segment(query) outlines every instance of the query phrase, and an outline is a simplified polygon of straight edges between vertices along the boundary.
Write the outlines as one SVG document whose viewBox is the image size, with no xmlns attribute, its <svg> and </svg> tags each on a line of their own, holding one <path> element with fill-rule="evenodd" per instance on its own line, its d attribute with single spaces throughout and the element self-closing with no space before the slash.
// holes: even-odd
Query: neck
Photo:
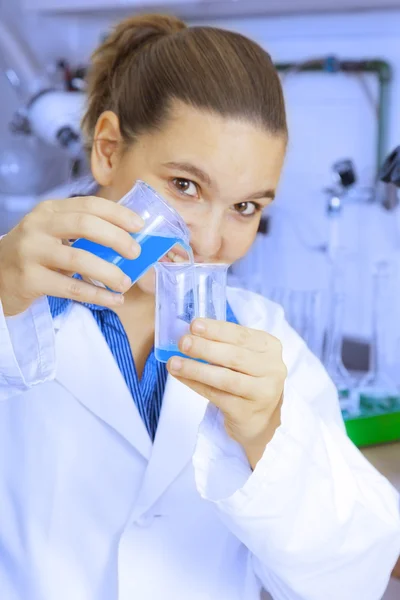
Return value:
<svg viewBox="0 0 400 600">
<path fill-rule="evenodd" d="M 136 284 L 125 294 L 125 300 L 123 305 L 115 310 L 115 311 L 121 319 L 129 319 L 129 321 L 139 321 L 143 324 L 146 323 L 150 328 L 154 328 L 155 295 L 143 292 Z"/>
<path fill-rule="evenodd" d="M 129 341 L 137 372 L 141 378 L 145 363 L 150 351 L 154 344 L 155 310 L 155 297 L 151 294 L 147 294 L 134 285 L 125 296 L 125 301 L 123 305 L 115 311 L 121 321 Z"/>
</svg>

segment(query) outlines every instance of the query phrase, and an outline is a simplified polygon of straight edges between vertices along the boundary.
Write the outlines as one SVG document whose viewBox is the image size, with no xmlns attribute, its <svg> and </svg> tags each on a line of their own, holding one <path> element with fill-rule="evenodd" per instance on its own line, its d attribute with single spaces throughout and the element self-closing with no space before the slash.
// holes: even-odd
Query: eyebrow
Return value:
<svg viewBox="0 0 400 600">
<path fill-rule="evenodd" d="M 175 162 L 171 162 L 163 163 L 163 166 L 168 168 L 180 170 L 192 175 L 196 177 L 208 186 L 212 187 L 212 181 L 208 174 L 201 169 L 195 166 L 190 163 L 184 162 Z M 246 198 L 246 201 L 256 200 L 260 199 L 267 198 L 274 200 L 275 196 L 275 191 L 271 189 L 266 190 L 258 192 Z"/>
<path fill-rule="evenodd" d="M 169 168 L 177 169 L 183 171 L 196 177 L 208 186 L 212 185 L 211 177 L 201 169 L 189 163 L 183 162 L 167 162 L 162 165 Z"/>
<path fill-rule="evenodd" d="M 245 199 L 248 201 L 261 199 L 266 198 L 273 200 L 275 199 L 275 191 L 271 189 L 269 189 L 264 191 L 258 192 L 254 194 L 247 198 Z"/>
</svg>

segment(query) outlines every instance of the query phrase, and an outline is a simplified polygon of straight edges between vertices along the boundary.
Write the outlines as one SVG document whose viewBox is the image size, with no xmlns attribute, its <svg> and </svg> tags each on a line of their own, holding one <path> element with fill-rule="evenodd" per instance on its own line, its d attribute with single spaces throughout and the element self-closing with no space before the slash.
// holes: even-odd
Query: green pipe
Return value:
<svg viewBox="0 0 400 600">
<path fill-rule="evenodd" d="M 376 152 L 376 172 L 377 178 L 381 167 L 388 152 L 388 126 L 390 95 L 390 85 L 392 78 L 392 69 L 388 62 L 378 59 L 358 61 L 341 61 L 334 57 L 330 56 L 322 59 L 315 59 L 300 63 L 277 63 L 275 66 L 279 72 L 291 72 L 295 73 L 306 72 L 321 72 L 332 73 L 343 72 L 352 74 L 363 73 L 368 73 L 375 74 L 378 79 L 379 88 L 378 111 L 378 126 Z"/>
</svg>

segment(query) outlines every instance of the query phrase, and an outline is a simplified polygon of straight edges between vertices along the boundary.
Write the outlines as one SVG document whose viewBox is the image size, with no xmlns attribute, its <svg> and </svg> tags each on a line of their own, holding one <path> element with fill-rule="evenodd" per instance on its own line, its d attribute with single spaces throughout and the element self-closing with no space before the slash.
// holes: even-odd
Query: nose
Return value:
<svg viewBox="0 0 400 600">
<path fill-rule="evenodd" d="M 191 226 L 191 243 L 193 250 L 195 256 L 200 258 L 206 262 L 214 259 L 217 257 L 222 245 L 222 226 L 221 219 L 213 218 L 204 218 L 201 223 L 197 223 Z"/>
</svg>

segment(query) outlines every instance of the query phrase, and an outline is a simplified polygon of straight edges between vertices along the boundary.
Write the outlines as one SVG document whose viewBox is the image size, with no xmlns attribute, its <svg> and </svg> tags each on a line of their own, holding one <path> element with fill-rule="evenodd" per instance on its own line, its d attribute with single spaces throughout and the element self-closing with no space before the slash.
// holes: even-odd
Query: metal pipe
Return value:
<svg viewBox="0 0 400 600">
<path fill-rule="evenodd" d="M 346 60 L 340 60 L 333 56 L 329 56 L 324 58 L 311 60 L 299 63 L 284 62 L 275 64 L 278 71 L 283 73 L 320 72 L 331 73 L 344 72 L 342 73 L 357 74 L 368 73 L 377 75 L 379 87 L 378 110 L 378 127 L 376 149 L 376 174 L 377 178 L 386 155 L 388 152 L 388 121 L 390 94 L 390 85 L 392 78 L 392 69 L 389 63 L 380 59 L 375 59 L 358 61 Z"/>
<path fill-rule="evenodd" d="M 45 87 L 49 87 L 49 80 L 44 70 L 21 35 L 9 25 L 0 20 L 0 65 L 3 69 L 11 85 L 15 88 L 24 103 Z"/>
</svg>

